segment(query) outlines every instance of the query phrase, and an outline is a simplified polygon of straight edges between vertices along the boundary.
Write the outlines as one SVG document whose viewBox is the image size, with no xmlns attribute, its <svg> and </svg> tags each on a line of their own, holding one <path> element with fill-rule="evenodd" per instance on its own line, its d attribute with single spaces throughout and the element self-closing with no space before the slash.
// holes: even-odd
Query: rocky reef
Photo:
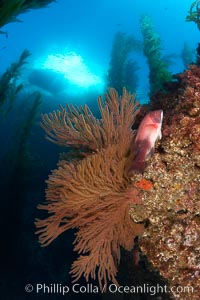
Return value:
<svg viewBox="0 0 200 300">
<path fill-rule="evenodd" d="M 131 209 L 131 215 L 134 221 L 139 222 L 146 222 L 146 229 L 143 235 L 139 240 L 139 244 L 142 251 L 148 258 L 151 263 L 169 283 L 170 293 L 177 299 L 199 299 L 200 291 L 200 198 L 200 102 L 200 68 L 195 65 L 191 65 L 190 68 L 183 73 L 174 76 L 176 80 L 166 86 L 167 92 L 159 92 L 153 96 L 150 105 L 150 109 L 163 109 L 164 113 L 163 127 L 162 131 L 163 135 L 162 140 L 157 146 L 157 150 L 153 157 L 149 160 L 143 178 L 147 182 L 152 183 L 152 189 L 150 184 L 141 187 L 142 205 Z M 140 179 L 141 175 L 134 175 L 132 179 L 134 184 Z"/>
</svg>

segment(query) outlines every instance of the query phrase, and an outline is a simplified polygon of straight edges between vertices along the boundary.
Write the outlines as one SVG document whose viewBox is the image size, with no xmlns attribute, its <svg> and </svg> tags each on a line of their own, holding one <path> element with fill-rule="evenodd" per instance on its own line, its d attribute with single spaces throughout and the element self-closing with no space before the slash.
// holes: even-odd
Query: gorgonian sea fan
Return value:
<svg viewBox="0 0 200 300">
<path fill-rule="evenodd" d="M 134 137 L 134 133 L 131 128 L 138 110 L 138 104 L 125 89 L 120 99 L 115 90 L 110 89 L 105 101 L 99 98 L 99 106 L 101 114 L 101 119 L 96 119 L 86 105 L 84 108 L 66 107 L 52 114 L 43 116 L 43 127 L 52 141 L 67 146 L 81 147 L 92 150 L 84 159 L 75 159 L 71 161 L 63 160 L 59 162 L 58 169 L 54 170 L 47 181 L 48 185 L 46 192 L 46 203 L 39 205 L 39 209 L 45 210 L 51 215 L 43 220 L 36 220 L 37 231 L 41 245 L 46 246 L 66 230 L 72 228 L 77 228 L 74 250 L 81 256 L 73 263 L 71 273 L 76 282 L 83 274 L 88 282 L 89 276 L 94 279 L 98 278 L 99 284 L 101 288 L 108 280 L 117 283 L 116 277 L 118 265 L 120 261 L 120 247 L 131 250 L 134 242 L 134 238 L 143 232 L 143 225 L 134 223 L 129 214 L 130 206 L 140 204 L 140 199 L 136 188 L 132 186 L 130 180 L 126 174 L 129 150 Z"/>
</svg>

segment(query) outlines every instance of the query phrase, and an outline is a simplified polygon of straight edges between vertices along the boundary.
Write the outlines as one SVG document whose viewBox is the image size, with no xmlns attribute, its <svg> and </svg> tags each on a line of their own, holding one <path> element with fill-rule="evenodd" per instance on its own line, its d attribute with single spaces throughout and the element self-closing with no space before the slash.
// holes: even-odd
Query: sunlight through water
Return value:
<svg viewBox="0 0 200 300">
<path fill-rule="evenodd" d="M 64 78 L 68 80 L 71 83 L 76 85 L 81 88 L 88 88 L 94 86 L 99 86 L 103 85 L 103 80 L 98 76 L 90 71 L 88 67 L 81 56 L 76 54 L 75 52 L 69 52 L 65 54 L 49 54 L 42 64 L 41 65 L 42 68 L 54 71 L 64 75 Z"/>
</svg>

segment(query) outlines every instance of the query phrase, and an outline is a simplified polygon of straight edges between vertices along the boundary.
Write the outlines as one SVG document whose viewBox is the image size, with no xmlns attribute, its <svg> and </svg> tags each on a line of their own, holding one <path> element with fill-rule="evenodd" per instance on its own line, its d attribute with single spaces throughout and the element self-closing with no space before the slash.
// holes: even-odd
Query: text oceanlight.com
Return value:
<svg viewBox="0 0 200 300">
<path fill-rule="evenodd" d="M 128 286 L 118 286 L 115 284 L 104 285 L 102 289 L 99 288 L 99 286 L 91 284 L 81 285 L 77 283 L 71 286 L 65 285 L 58 283 L 47 284 L 43 283 L 39 283 L 34 286 L 32 284 L 28 284 L 25 286 L 25 290 L 28 294 L 34 292 L 38 294 L 54 294 L 65 295 L 69 293 L 82 294 L 89 293 L 87 294 L 96 293 L 102 293 L 106 291 L 111 293 L 132 294 L 144 294 L 155 295 L 159 293 L 166 293 L 171 292 L 192 294 L 194 292 L 194 288 L 191 286 L 174 286 L 169 289 L 166 285 L 162 286 L 158 284 L 154 285 L 146 284 L 135 286 L 134 285 Z"/>
</svg>

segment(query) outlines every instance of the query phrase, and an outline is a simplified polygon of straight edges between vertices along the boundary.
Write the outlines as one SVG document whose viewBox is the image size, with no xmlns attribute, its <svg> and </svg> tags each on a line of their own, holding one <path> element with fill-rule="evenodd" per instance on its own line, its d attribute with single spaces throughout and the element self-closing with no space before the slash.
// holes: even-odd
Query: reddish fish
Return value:
<svg viewBox="0 0 200 300">
<path fill-rule="evenodd" d="M 162 122 L 163 116 L 163 112 L 162 110 L 158 110 L 156 111 L 152 111 L 147 114 L 142 121 L 138 129 L 136 137 L 133 145 L 131 150 L 134 155 L 135 158 L 129 170 L 129 172 L 134 172 L 143 173 L 145 169 L 145 163 L 146 159 L 149 155 L 153 155 L 155 143 L 157 139 L 161 139 L 162 136 L 161 131 Z"/>
</svg>

